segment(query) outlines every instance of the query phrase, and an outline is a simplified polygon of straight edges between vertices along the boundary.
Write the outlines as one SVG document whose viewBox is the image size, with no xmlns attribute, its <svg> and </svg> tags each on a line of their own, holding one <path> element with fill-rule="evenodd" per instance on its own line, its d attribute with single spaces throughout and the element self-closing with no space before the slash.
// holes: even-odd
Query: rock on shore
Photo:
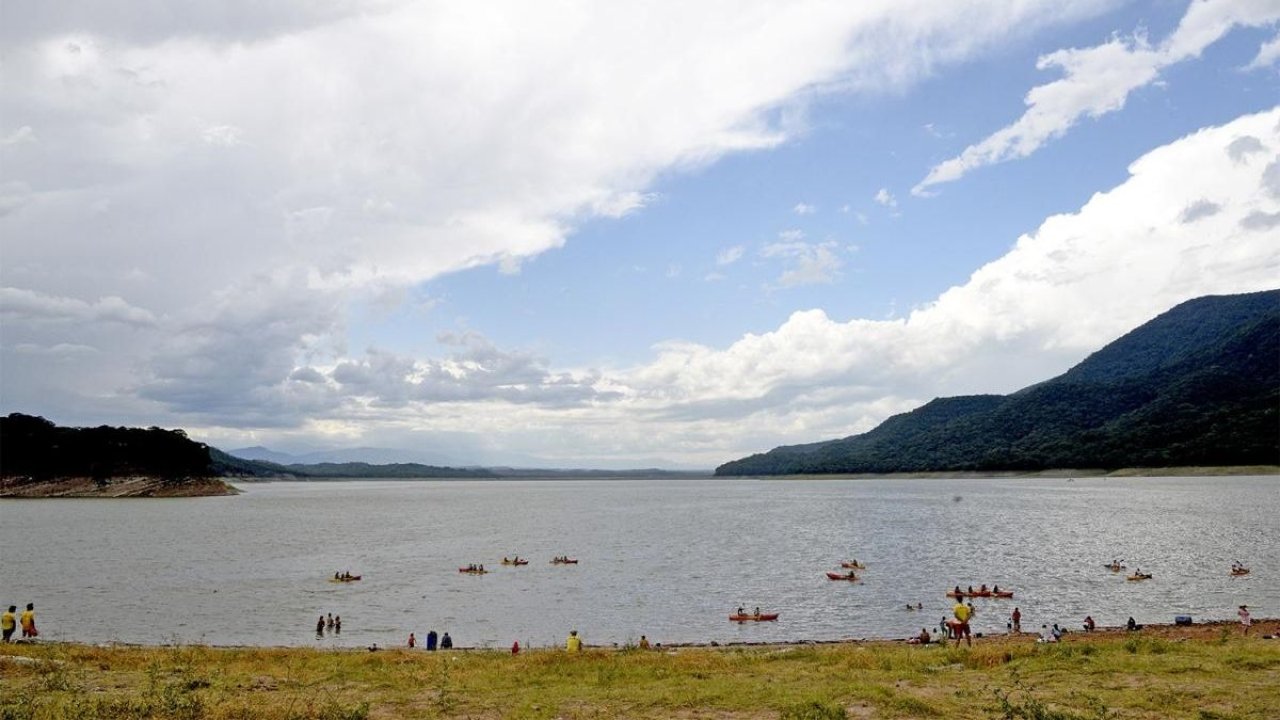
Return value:
<svg viewBox="0 0 1280 720">
<path fill-rule="evenodd" d="M 87 477 L 61 478 L 45 480 L 38 480 L 22 477 L 0 478 L 0 498 L 123 498 L 146 497 L 192 497 L 233 495 L 239 492 L 219 478 L 206 477 L 171 479 L 142 476 L 111 478 L 103 482 Z"/>
</svg>

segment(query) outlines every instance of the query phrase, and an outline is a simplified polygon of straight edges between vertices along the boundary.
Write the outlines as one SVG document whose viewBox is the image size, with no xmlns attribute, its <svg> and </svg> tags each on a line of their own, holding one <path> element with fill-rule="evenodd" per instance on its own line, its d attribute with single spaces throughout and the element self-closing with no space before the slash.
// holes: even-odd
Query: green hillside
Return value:
<svg viewBox="0 0 1280 720">
<path fill-rule="evenodd" d="M 957 471 L 1031 471 L 1061 468 L 1280 465 L 1280 290 L 1242 295 L 1205 297 L 1183 303 L 1109 344 L 1061 376 L 1008 395 L 939 398 L 911 412 L 892 417 L 868 433 L 824 442 L 779 448 L 719 466 L 716 475 L 748 475 Z"/>
</svg>

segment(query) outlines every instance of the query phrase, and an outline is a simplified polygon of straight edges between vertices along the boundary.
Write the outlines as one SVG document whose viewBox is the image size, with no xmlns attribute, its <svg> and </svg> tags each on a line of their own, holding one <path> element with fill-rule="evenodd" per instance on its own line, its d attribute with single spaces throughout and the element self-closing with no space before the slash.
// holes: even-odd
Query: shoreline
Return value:
<svg viewBox="0 0 1280 720">
<path fill-rule="evenodd" d="M 151 650 L 203 649 L 213 651 L 305 651 L 321 653 L 367 653 L 369 647 L 362 645 L 344 646 L 219 644 L 202 642 L 148 643 L 122 641 L 88 642 L 72 640 L 16 639 L 4 647 L 49 647 Z M 1060 643 L 1080 642 L 1117 637 L 1151 637 L 1179 640 L 1220 638 L 1224 632 L 1241 636 L 1239 620 L 1205 620 L 1186 625 L 1170 623 L 1147 623 L 1132 631 L 1123 626 L 1099 626 L 1091 632 L 1068 628 Z M 826 640 L 667 642 L 653 641 L 653 651 L 697 650 L 718 651 L 822 647 L 917 647 L 909 638 L 871 637 L 849 637 Z M 1005 643 L 1038 643 L 1039 633 L 1025 630 L 1019 633 L 973 634 L 973 647 Z M 1280 639 L 1280 617 L 1272 618 L 1253 618 L 1250 637 L 1260 638 L 1268 634 Z M 509 649 L 502 646 L 479 646 L 455 645 L 451 650 L 472 653 L 508 653 Z M 613 643 L 605 645 L 584 644 L 583 649 L 602 652 L 626 652 L 638 649 L 633 645 Z M 413 650 L 399 645 L 378 647 L 380 651 L 429 652 L 420 647 Z M 961 641 L 949 640 L 929 644 L 948 647 L 969 647 Z M 561 649 L 558 644 L 545 646 L 527 646 L 529 652 Z"/>
<path fill-rule="evenodd" d="M 241 492 L 224 479 L 215 477 L 187 478 L 174 480 L 150 476 L 111 477 L 101 484 L 96 479 L 89 477 L 78 477 L 37 480 L 27 478 L 9 477 L 0 479 L 0 498 L 17 499 L 95 498 L 166 498 L 234 496 Z"/>
</svg>

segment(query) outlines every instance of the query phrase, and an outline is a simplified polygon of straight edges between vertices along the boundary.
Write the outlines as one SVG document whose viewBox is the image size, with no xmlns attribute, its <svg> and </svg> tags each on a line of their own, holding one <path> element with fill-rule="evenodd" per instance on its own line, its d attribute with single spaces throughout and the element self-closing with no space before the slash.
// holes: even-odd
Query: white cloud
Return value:
<svg viewBox="0 0 1280 720">
<path fill-rule="evenodd" d="M 874 202 L 883 206 L 893 208 L 897 207 L 897 200 L 887 188 L 880 188 L 874 196 Z"/>
<path fill-rule="evenodd" d="M 736 245 L 724 249 L 717 253 L 716 260 L 716 264 L 721 266 L 735 263 L 742 258 L 745 252 L 744 246 L 740 245 Z"/>
<path fill-rule="evenodd" d="M 1032 89 L 1024 99 L 1028 109 L 1021 118 L 931 169 L 927 176 L 911 190 L 914 195 L 927 196 L 935 185 L 958 180 L 970 171 L 993 164 L 1028 156 L 1053 139 L 1062 136 L 1084 116 L 1094 118 L 1121 109 L 1132 92 L 1155 81 L 1164 67 L 1200 56 L 1201 52 L 1235 27 L 1268 25 L 1280 20 L 1280 0 L 1193 0 L 1176 30 L 1159 47 L 1151 48 L 1145 36 L 1115 37 L 1101 45 L 1089 48 L 1060 50 L 1041 57 L 1037 63 L 1038 70 L 1061 69 L 1063 78 Z"/>
<path fill-rule="evenodd" d="M 1278 35 L 1262 45 L 1254 59 L 1244 68 L 1247 70 L 1252 70 L 1268 68 L 1276 64 L 1280 57 L 1280 35 Z"/>
<path fill-rule="evenodd" d="M 1280 146 L 1280 108 L 1190 135 L 1147 154 L 1130 165 L 1130 179 L 1110 191 L 1097 194 L 1077 212 L 1048 218 L 1035 232 L 1022 236 L 1007 255 L 975 271 L 968 281 L 901 319 L 836 321 L 820 310 L 798 311 L 773 332 L 748 335 L 722 350 L 688 343 L 663 346 L 656 361 L 629 373 L 630 394 L 707 429 L 723 424 L 719 432 L 738 453 L 761 451 L 779 443 L 813 441 L 867 429 L 887 416 L 941 395 L 1008 392 L 1060 373 L 1094 350 L 1176 304 L 1193 297 L 1271 289 L 1280 275 L 1280 245 L 1274 241 L 1280 202 L 1265 186 L 1264 176 Z M 1258 139 L 1268 152 L 1233 160 L 1228 148 L 1243 133 Z M 1189 224 L 1182 221 L 1188 207 L 1218 208 Z M 766 437 L 755 447 L 735 439 L 737 433 Z"/>
<path fill-rule="evenodd" d="M 832 283 L 838 276 L 843 263 L 837 254 L 838 243 L 831 241 L 820 243 L 803 242 L 803 233 L 796 230 L 780 232 L 781 242 L 767 244 L 759 252 L 760 257 L 768 259 L 777 259 L 783 261 L 785 267 L 776 282 L 779 287 L 791 287 L 803 285 Z"/>
<path fill-rule="evenodd" d="M 805 203 L 797 203 L 793 208 L 793 212 L 798 215 L 810 215 L 816 213 L 816 206 Z"/>
</svg>

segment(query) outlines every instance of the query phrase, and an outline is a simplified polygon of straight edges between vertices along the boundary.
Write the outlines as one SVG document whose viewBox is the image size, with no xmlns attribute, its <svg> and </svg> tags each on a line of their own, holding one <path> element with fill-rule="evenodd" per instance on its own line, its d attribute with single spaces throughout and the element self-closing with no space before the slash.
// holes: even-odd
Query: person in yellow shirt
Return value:
<svg viewBox="0 0 1280 720">
<path fill-rule="evenodd" d="M 3 642 L 8 643 L 12 641 L 12 636 L 17 625 L 15 616 L 16 606 L 10 605 L 8 609 L 0 618 L 0 630 L 3 634 Z"/>
<path fill-rule="evenodd" d="M 953 614 L 957 622 L 955 626 L 955 631 L 957 639 L 964 638 L 968 645 L 972 646 L 972 641 L 969 622 L 972 612 L 971 608 L 958 599 L 956 604 L 953 608 Z"/>
<path fill-rule="evenodd" d="M 20 621 L 22 629 L 22 638 L 34 638 L 38 636 L 38 632 L 35 625 L 35 616 L 33 603 L 27 603 L 25 611 L 21 614 Z"/>
<path fill-rule="evenodd" d="M 639 649 L 643 650 L 647 650 L 651 648 L 650 642 L 645 635 L 641 635 L 638 645 Z"/>
<path fill-rule="evenodd" d="M 572 630 L 569 635 L 566 641 L 566 651 L 570 653 L 577 653 L 581 651 L 582 647 L 581 639 L 578 635 L 576 630 Z"/>
</svg>

